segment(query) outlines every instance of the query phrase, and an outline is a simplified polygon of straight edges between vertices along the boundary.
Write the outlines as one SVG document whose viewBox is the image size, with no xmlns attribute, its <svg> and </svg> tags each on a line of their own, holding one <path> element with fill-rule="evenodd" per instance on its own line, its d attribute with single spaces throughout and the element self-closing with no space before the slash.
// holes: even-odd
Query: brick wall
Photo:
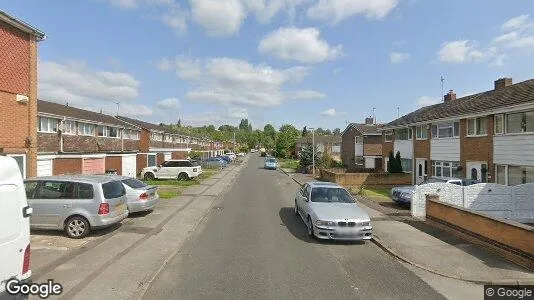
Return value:
<svg viewBox="0 0 534 300">
<path fill-rule="evenodd" d="M 107 156 L 105 159 L 105 170 L 108 170 L 113 169 L 117 171 L 119 175 L 122 175 L 122 157 L 118 156 Z"/>
<path fill-rule="evenodd" d="M 144 129 L 142 129 L 140 133 L 139 150 L 141 152 L 147 152 L 149 151 L 150 143 L 150 134 L 148 130 Z"/>
<path fill-rule="evenodd" d="M 21 94 L 29 96 L 30 92 L 31 72 L 31 67 L 30 60 L 36 58 L 31 56 L 31 40 L 29 35 L 5 23 L 1 22 L 0 27 L 0 58 L 1 65 L 0 70 L 0 90 L 14 94 Z"/>
<path fill-rule="evenodd" d="M 156 159 L 157 165 L 161 165 L 164 161 L 165 163 L 165 157 L 164 153 L 158 153 Z"/>
<path fill-rule="evenodd" d="M 140 141 L 138 140 L 134 140 L 124 139 L 123 142 L 124 151 L 140 151 Z"/>
<path fill-rule="evenodd" d="M 350 168 L 355 166 L 355 136 L 357 135 L 357 131 L 352 127 L 344 131 L 346 132 L 342 135 L 341 146 L 341 157 L 342 163 L 346 166 Z"/>
<path fill-rule="evenodd" d="M 493 155 L 493 131 L 494 133 L 493 124 L 494 120 L 493 115 L 487 117 L 486 128 L 487 136 L 483 137 L 467 137 L 467 119 L 460 120 L 460 156 L 461 164 L 464 168 L 461 172 L 464 177 L 466 176 L 466 172 L 469 172 L 466 166 L 466 162 L 473 161 L 482 162 L 486 162 L 488 166 L 488 182 L 495 182 L 494 174 Z"/>
<path fill-rule="evenodd" d="M 341 171 L 329 170 L 320 170 L 321 179 L 325 181 L 334 182 L 346 187 L 362 187 L 360 186 L 373 187 L 388 188 L 400 185 L 411 185 L 412 179 L 411 174 L 401 173 L 394 174 L 384 173 L 345 173 Z"/>
<path fill-rule="evenodd" d="M 82 158 L 57 158 L 53 160 L 53 173 L 54 175 L 77 174 L 81 174 L 82 172 Z"/>
<path fill-rule="evenodd" d="M 121 139 L 113 138 L 87 136 L 71 135 L 63 135 L 63 152 L 94 152 L 117 151 L 121 151 L 122 148 L 121 143 Z"/>
<path fill-rule="evenodd" d="M 431 153 L 431 145 L 430 141 L 431 133 L 430 126 L 426 129 L 427 133 L 427 140 L 417 140 L 415 127 L 413 127 L 413 136 L 412 134 L 413 139 L 414 159 L 413 163 L 415 164 L 417 158 L 423 158 L 427 160 L 427 175 L 428 177 L 432 176 L 433 170 L 430 157 Z M 413 175 L 414 177 L 414 183 L 417 176 L 417 174 L 415 171 Z"/>
<path fill-rule="evenodd" d="M 382 156 L 382 136 L 365 136 L 364 139 L 364 145 L 363 147 L 364 155 L 375 156 Z"/>
<path fill-rule="evenodd" d="M 140 174 L 143 168 L 147 167 L 147 155 L 145 154 L 138 154 L 136 160 L 137 174 Z"/>
<path fill-rule="evenodd" d="M 534 235 L 534 228 L 520 223 L 499 219 L 479 213 L 437 201 L 435 197 L 427 195 L 426 212 L 427 219 L 450 228 L 469 240 L 483 246 L 487 249 L 494 251 L 508 259 L 524 266 L 530 269 L 534 269 Z"/>
<path fill-rule="evenodd" d="M 37 135 L 38 152 L 52 152 L 56 153 L 60 151 L 60 139 L 59 134 L 55 133 L 43 133 L 39 132 Z"/>
<path fill-rule="evenodd" d="M 172 152 L 171 157 L 173 159 L 186 159 L 188 155 L 188 152 L 184 151 L 175 151 L 177 152 Z"/>
<path fill-rule="evenodd" d="M 383 158 L 382 163 L 382 168 L 383 170 L 386 169 L 386 158 L 388 158 L 390 152 L 393 152 L 394 148 L 394 143 L 393 141 L 389 142 L 385 142 L 384 133 L 382 136 L 383 145 L 382 143 L 382 154 Z"/>
</svg>

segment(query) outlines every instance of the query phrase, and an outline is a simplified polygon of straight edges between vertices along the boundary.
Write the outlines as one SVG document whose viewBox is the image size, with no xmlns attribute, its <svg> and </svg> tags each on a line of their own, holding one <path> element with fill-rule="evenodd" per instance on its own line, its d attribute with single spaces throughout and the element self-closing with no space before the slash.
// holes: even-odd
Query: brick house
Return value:
<svg viewBox="0 0 534 300">
<path fill-rule="evenodd" d="M 11 16 L 0 10 L 0 104 L 2 108 L 2 118 L 0 118 L 0 153 L 13 157 L 19 165 L 23 178 L 35 176 L 37 172 L 37 132 L 36 128 L 37 110 L 37 43 L 45 39 L 45 34 L 37 29 Z"/>
<path fill-rule="evenodd" d="M 509 185 L 534 182 L 534 79 L 512 84 L 512 78 L 500 78 L 494 82 L 494 89 L 457 99 L 453 90 L 449 91 L 442 103 L 421 108 L 389 123 L 383 129 L 383 168 L 387 168 L 389 151 L 400 152 L 402 161 L 403 169 L 413 173 L 413 182 L 419 183 L 429 176 L 446 177 L 458 177 Z"/>
<path fill-rule="evenodd" d="M 363 168 L 376 168 L 381 169 L 382 165 L 382 138 L 381 125 L 376 125 L 373 118 L 366 118 L 365 124 L 350 123 L 342 133 L 341 138 L 341 158 L 342 162 L 348 169 Z"/>
<path fill-rule="evenodd" d="M 337 161 L 341 161 L 341 136 L 333 135 L 316 135 L 313 137 L 311 133 L 306 136 L 299 138 L 296 142 L 295 153 L 296 157 L 298 157 L 303 146 L 310 144 L 314 141 L 318 151 L 322 153 L 328 153 L 333 159 Z"/>
<path fill-rule="evenodd" d="M 38 146 L 37 167 L 37 176 L 43 176 L 65 174 L 102 174 L 109 169 L 115 169 L 120 175 L 136 176 L 136 155 L 140 147 L 140 129 L 106 114 L 94 112 L 56 103 L 38 100 L 38 123 L 37 136 Z"/>
<path fill-rule="evenodd" d="M 155 124 L 122 116 L 117 116 L 118 119 L 141 129 L 140 135 L 139 152 L 137 155 L 137 172 L 140 173 L 143 168 L 149 166 L 157 166 L 167 160 L 174 159 L 184 159 L 188 157 L 190 151 L 201 151 L 204 157 L 209 157 L 222 154 L 222 148 L 220 143 L 212 141 L 206 138 L 196 136 L 186 135 L 168 126 Z"/>
</svg>

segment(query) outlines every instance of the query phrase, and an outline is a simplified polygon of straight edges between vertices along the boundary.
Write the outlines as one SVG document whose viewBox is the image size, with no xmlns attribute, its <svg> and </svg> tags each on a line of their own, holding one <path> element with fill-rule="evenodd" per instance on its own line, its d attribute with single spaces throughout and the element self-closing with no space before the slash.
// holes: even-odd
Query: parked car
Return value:
<svg viewBox="0 0 534 300">
<path fill-rule="evenodd" d="M 228 153 L 224 154 L 230 157 L 232 161 L 236 159 L 236 157 L 237 157 L 235 153 L 229 152 L 231 153 Z"/>
<path fill-rule="evenodd" d="M 412 200 L 416 185 L 411 186 L 401 186 L 392 188 L 390 193 L 392 200 L 400 204 L 410 204 Z M 419 184 L 420 185 L 431 183 L 447 183 L 459 185 L 466 186 L 478 183 L 480 183 L 476 180 L 468 179 L 437 177 L 431 177 Z"/>
<path fill-rule="evenodd" d="M 264 168 L 267 169 L 272 169 L 276 170 L 278 166 L 278 164 L 276 158 L 272 157 L 267 157 L 265 160 L 264 164 Z"/>
<path fill-rule="evenodd" d="M 226 155 L 223 155 L 219 156 L 219 157 L 224 160 L 227 164 L 231 163 L 232 159 L 228 156 Z"/>
<path fill-rule="evenodd" d="M 309 236 L 320 239 L 351 240 L 369 240 L 372 236 L 372 228 L 369 215 L 364 210 L 359 207 L 354 199 L 346 189 L 334 183 L 318 182 L 310 182 L 303 185 L 297 192 L 295 199 L 295 206 L 294 210 L 296 215 L 301 217 L 307 227 Z"/>
<path fill-rule="evenodd" d="M 126 190 L 122 183 L 109 176 L 97 175 L 75 175 L 71 176 L 57 176 L 41 177 L 25 180 L 24 184 L 29 205 L 34 209 L 30 222 L 31 228 L 42 229 L 64 230 L 68 237 L 79 239 L 87 236 L 92 230 L 109 226 L 119 222 L 128 216 Z"/>
<path fill-rule="evenodd" d="M 244 157 L 245 155 L 245 153 L 241 153 L 243 152 L 239 153 L 238 152 L 237 157 Z"/>
<path fill-rule="evenodd" d="M 122 176 L 114 175 L 116 176 L 111 176 L 113 179 L 121 181 L 124 186 L 126 190 L 127 206 L 129 213 L 139 212 L 153 210 L 159 202 L 159 196 L 157 192 L 157 187 L 148 185 L 141 181 L 130 177 Z"/>
<path fill-rule="evenodd" d="M 258 151 L 260 152 L 260 156 L 262 157 L 266 157 L 267 155 L 266 149 L 264 148 L 262 148 Z"/>
<path fill-rule="evenodd" d="M 214 167 L 223 168 L 227 167 L 228 163 L 223 159 L 219 157 L 211 157 L 201 161 L 201 166 L 204 168 L 209 167 L 213 168 Z"/>
<path fill-rule="evenodd" d="M 251 149 L 250 152 L 252 153 L 254 153 L 258 150 L 254 149 Z"/>
<path fill-rule="evenodd" d="M 1 202 L 0 217 L 0 299 L 11 299 L 11 296 L 5 291 L 6 283 L 9 279 L 14 278 L 25 283 L 30 281 L 31 271 L 29 268 L 30 258 L 30 216 L 32 213 L 32 209 L 27 202 L 22 176 L 16 161 L 12 157 L 0 156 L 0 198 Z"/>
<path fill-rule="evenodd" d="M 146 180 L 162 179 L 166 179 L 189 180 L 197 177 L 202 173 L 202 169 L 198 162 L 189 160 L 169 160 L 157 167 L 147 167 L 142 169 L 141 174 L 142 178 Z"/>
</svg>

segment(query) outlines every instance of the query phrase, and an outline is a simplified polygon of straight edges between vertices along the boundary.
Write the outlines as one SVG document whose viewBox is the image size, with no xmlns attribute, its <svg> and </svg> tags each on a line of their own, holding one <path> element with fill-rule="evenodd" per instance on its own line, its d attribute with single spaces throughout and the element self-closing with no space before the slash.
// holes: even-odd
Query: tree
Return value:
<svg viewBox="0 0 534 300">
<path fill-rule="evenodd" d="M 402 166 L 400 153 L 398 150 L 395 156 L 394 157 L 393 152 L 390 151 L 389 155 L 389 159 L 388 172 L 391 173 L 402 173 Z"/>
<path fill-rule="evenodd" d="M 178 128 L 182 127 L 181 126 L 181 119 L 179 119 L 176 125 L 177 125 Z"/>
<path fill-rule="evenodd" d="M 392 151 L 390 151 L 389 154 L 389 159 L 387 165 L 387 172 L 390 173 L 394 173 L 395 167 L 395 165 L 396 161 Z"/>
<path fill-rule="evenodd" d="M 248 130 L 249 128 L 249 124 L 248 119 L 241 119 L 240 123 L 238 127 L 241 130 Z"/>
<path fill-rule="evenodd" d="M 396 170 L 397 172 L 395 173 L 402 173 L 403 171 L 402 166 L 402 162 L 400 154 L 400 150 L 399 152 L 398 150 L 395 156 L 395 162 L 397 170 Z"/>
<path fill-rule="evenodd" d="M 273 149 L 275 145 L 276 133 L 276 131 L 272 124 L 266 124 L 264 127 L 263 136 L 264 134 L 264 139 L 262 142 L 263 146 L 268 149 Z"/>
<path fill-rule="evenodd" d="M 335 128 L 332 133 L 337 136 L 341 135 L 341 131 L 340 128 Z"/>
<path fill-rule="evenodd" d="M 288 124 L 285 124 L 280 127 L 279 133 L 277 135 L 275 154 L 275 156 L 284 158 L 289 157 L 293 153 L 295 148 L 296 142 L 300 135 L 300 131 L 292 125 Z"/>
<path fill-rule="evenodd" d="M 198 151 L 194 151 L 194 150 L 189 153 L 189 157 L 193 160 L 197 160 L 202 158 L 202 153 Z"/>
<path fill-rule="evenodd" d="M 331 133 L 330 129 L 326 129 L 324 132 L 325 135 L 332 135 L 332 131 Z"/>
<path fill-rule="evenodd" d="M 252 132 L 252 126 L 249 122 L 248 129 L 249 130 L 247 131 Z"/>
<path fill-rule="evenodd" d="M 311 143 L 308 144 L 304 145 L 302 149 L 301 150 L 299 158 L 299 164 L 302 168 L 303 167 L 311 166 L 313 163 L 312 156 L 313 158 L 313 149 Z M 317 164 L 319 163 L 321 158 L 321 154 L 318 150 L 318 148 L 316 144 L 315 147 L 315 163 Z"/>
<path fill-rule="evenodd" d="M 308 127 L 304 126 L 302 132 L 302 137 L 305 137 L 308 133 L 307 128 Z"/>
</svg>

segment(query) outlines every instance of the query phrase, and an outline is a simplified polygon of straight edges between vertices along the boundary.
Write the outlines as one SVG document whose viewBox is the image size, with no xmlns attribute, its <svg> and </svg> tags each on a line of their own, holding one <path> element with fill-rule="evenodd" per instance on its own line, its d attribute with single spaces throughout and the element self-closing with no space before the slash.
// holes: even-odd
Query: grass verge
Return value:
<svg viewBox="0 0 534 300">
<path fill-rule="evenodd" d="M 181 189 L 180 191 L 176 190 L 165 190 L 163 191 L 158 191 L 158 196 L 159 194 L 160 199 L 170 199 L 180 195 L 181 193 Z"/>
<path fill-rule="evenodd" d="M 363 188 L 358 190 L 352 189 L 351 188 L 351 193 L 355 194 L 369 198 L 378 202 L 394 202 L 391 200 L 390 193 L 390 189 L 377 189 L 367 188 Z"/>
<path fill-rule="evenodd" d="M 297 169 L 299 166 L 299 160 L 295 159 L 278 159 L 279 165 L 281 168 L 288 169 Z"/>
</svg>

